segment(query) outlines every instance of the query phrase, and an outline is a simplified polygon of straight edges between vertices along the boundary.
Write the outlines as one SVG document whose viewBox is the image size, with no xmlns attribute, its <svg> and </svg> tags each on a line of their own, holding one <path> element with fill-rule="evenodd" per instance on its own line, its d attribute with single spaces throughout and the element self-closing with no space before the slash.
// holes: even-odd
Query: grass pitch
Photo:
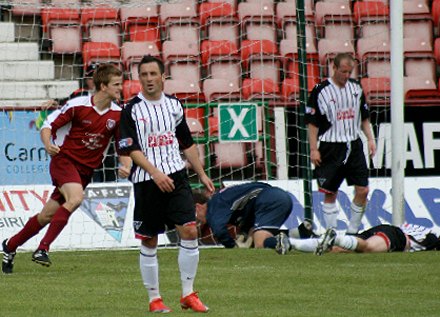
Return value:
<svg viewBox="0 0 440 317">
<path fill-rule="evenodd" d="M 399 253 L 385 254 L 326 254 L 322 257 L 294 252 L 281 257 L 272 250 L 238 249 L 201 249 L 201 258 L 195 288 L 200 291 L 200 297 L 210 308 L 209 316 L 255 317 L 290 316 L 313 317 L 365 316 L 434 317 L 440 316 L 440 252 Z M 9 317 L 133 317 L 149 315 L 146 292 L 141 281 L 138 265 L 138 250 L 122 251 L 51 252 L 53 264 L 49 269 L 31 262 L 31 253 L 18 253 L 13 274 L 0 276 L 0 316 Z M 180 283 L 177 265 L 177 249 L 164 249 L 159 251 L 161 293 L 166 304 L 173 309 L 171 316 L 191 316 L 193 312 L 181 311 L 178 302 L 180 294 Z"/>
</svg>

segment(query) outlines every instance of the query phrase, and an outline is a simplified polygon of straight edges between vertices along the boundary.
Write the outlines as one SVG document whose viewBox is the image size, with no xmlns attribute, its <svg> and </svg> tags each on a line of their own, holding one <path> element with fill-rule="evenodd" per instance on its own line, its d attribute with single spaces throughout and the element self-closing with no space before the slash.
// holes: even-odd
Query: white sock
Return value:
<svg viewBox="0 0 440 317">
<path fill-rule="evenodd" d="M 336 245 L 344 249 L 354 251 L 356 250 L 358 243 L 358 241 L 356 237 L 351 235 L 345 235 L 337 234 L 337 237 L 336 235 L 335 239 L 334 245 Z"/>
<path fill-rule="evenodd" d="M 293 248 L 299 251 L 304 252 L 315 252 L 319 242 L 319 239 L 314 238 L 308 239 L 301 239 L 289 238 L 290 243 Z"/>
<path fill-rule="evenodd" d="M 359 231 L 359 227 L 360 227 L 365 208 L 365 206 L 359 206 L 352 202 L 350 206 L 351 214 L 351 216 L 347 231 L 347 233 L 355 234 Z"/>
<path fill-rule="evenodd" d="M 141 244 L 140 251 L 140 269 L 143 282 L 144 285 L 147 290 L 150 302 L 155 299 L 160 298 L 159 287 L 158 261 L 157 258 L 157 248 L 149 248 Z"/>
<path fill-rule="evenodd" d="M 326 229 L 331 228 L 336 228 L 337 226 L 337 218 L 339 213 L 339 209 L 336 204 L 337 203 L 323 203 L 323 208 L 322 206 L 323 214 L 326 226 Z"/>
<path fill-rule="evenodd" d="M 185 297 L 193 292 L 193 288 L 194 280 L 197 272 L 199 257 L 198 240 L 181 240 L 179 245 L 178 264 L 180 272 L 182 285 L 182 297 Z"/>
</svg>

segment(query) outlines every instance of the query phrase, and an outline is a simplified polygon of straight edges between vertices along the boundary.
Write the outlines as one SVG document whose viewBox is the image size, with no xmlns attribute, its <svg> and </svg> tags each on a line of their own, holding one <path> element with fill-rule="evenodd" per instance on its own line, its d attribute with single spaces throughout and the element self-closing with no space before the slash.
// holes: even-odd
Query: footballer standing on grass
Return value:
<svg viewBox="0 0 440 317">
<path fill-rule="evenodd" d="M 150 312 L 167 313 L 172 310 L 164 304 L 159 291 L 159 273 L 157 256 L 158 234 L 163 233 L 167 226 L 170 230 L 175 226 L 180 237 L 178 259 L 182 289 L 180 304 L 183 309 L 190 309 L 196 312 L 208 312 L 208 307 L 204 305 L 193 288 L 199 260 L 198 235 L 195 218 L 195 212 L 190 185 L 185 169 L 185 165 L 180 153 L 181 149 L 209 193 L 214 191 L 214 186 L 211 180 L 206 174 L 199 159 L 198 152 L 185 119 L 182 104 L 177 98 L 164 94 L 163 89 L 165 78 L 163 61 L 151 56 L 144 56 L 138 66 L 141 92 L 126 105 L 121 114 L 121 134 L 120 149 L 128 153 L 133 161 L 130 179 L 134 185 L 135 202 L 133 223 L 136 238 L 141 240 L 139 265 L 143 282 L 148 292 Z"/>
</svg>

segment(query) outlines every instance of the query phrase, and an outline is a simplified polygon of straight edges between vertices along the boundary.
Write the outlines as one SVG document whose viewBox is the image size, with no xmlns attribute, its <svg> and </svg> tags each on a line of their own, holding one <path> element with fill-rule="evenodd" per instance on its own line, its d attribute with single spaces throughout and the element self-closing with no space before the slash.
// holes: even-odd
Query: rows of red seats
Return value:
<svg viewBox="0 0 440 317">
<path fill-rule="evenodd" d="M 299 93 L 299 65 L 297 61 L 297 37 L 295 1 L 275 2 L 269 0 L 255 1 L 201 2 L 185 0 L 179 3 L 156 5 L 140 5 L 113 7 L 46 7 L 41 10 L 42 23 L 46 36 L 52 40 L 54 53 L 68 53 L 81 52 L 85 68 L 91 62 L 110 61 L 117 62 L 130 74 L 125 85 L 125 97 L 138 88 L 136 63 L 145 54 L 161 56 L 167 64 L 168 79 L 165 87 L 168 92 L 196 100 L 237 99 L 252 99 L 295 100 Z M 379 98 L 380 102 L 390 96 L 386 84 L 389 79 L 390 61 L 389 18 L 390 10 L 388 1 L 319 1 L 305 0 L 306 34 L 308 85 L 309 90 L 321 79 L 332 75 L 332 58 L 338 52 L 344 51 L 352 54 L 359 60 L 359 67 L 354 73 L 353 77 L 362 78 L 369 96 Z M 414 94 L 418 99 L 437 99 L 437 84 L 436 65 L 440 64 L 440 42 L 434 38 L 439 22 L 440 0 L 404 0 L 405 91 L 408 97 L 413 97 L 412 91 L 423 90 L 423 94 Z M 385 87 L 385 92 L 375 90 L 378 86 Z"/>
</svg>

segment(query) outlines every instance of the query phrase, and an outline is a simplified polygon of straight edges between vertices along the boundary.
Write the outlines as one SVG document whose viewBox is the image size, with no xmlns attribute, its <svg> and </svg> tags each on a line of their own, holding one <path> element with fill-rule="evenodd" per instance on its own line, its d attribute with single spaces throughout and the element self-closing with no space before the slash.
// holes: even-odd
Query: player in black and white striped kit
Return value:
<svg viewBox="0 0 440 317">
<path fill-rule="evenodd" d="M 310 147 L 310 158 L 315 167 L 314 173 L 318 183 L 319 190 L 325 194 L 323 210 L 326 228 L 336 228 L 339 209 L 336 204 L 337 193 L 342 182 L 345 178 L 348 185 L 354 185 L 355 195 L 351 205 L 351 215 L 347 233 L 357 233 L 367 203 L 368 187 L 368 170 L 363 149 L 363 144 L 360 138 L 360 131 L 363 131 L 368 141 L 369 156 L 373 156 L 376 151 L 376 145 L 371 130 L 369 118 L 369 111 L 362 88 L 358 82 L 350 78 L 355 64 L 354 58 L 349 54 L 341 53 L 334 58 L 333 76 L 315 86 L 312 91 L 306 108 L 305 121 L 308 127 L 308 135 Z"/>
<path fill-rule="evenodd" d="M 139 63 L 139 77 L 142 88 L 140 93 L 127 104 L 121 113 L 121 137 L 120 150 L 128 152 L 133 161 L 130 178 L 134 185 L 135 204 L 133 221 L 136 238 L 141 239 L 140 260 L 140 269 L 144 285 L 147 289 L 150 301 L 149 310 L 153 312 L 167 313 L 172 310 L 163 304 L 159 291 L 159 286 L 157 252 L 158 234 L 165 232 L 165 225 L 172 229 L 175 225 L 180 238 L 179 247 L 178 264 L 181 275 L 182 288 L 181 307 L 198 312 L 205 312 L 209 309 L 201 302 L 193 288 L 198 265 L 199 257 L 195 211 L 191 190 L 185 169 L 185 164 L 180 154 L 181 150 L 209 192 L 213 193 L 215 188 L 211 180 L 206 174 L 199 159 L 197 150 L 185 119 L 182 105 L 178 99 L 164 94 L 162 90 L 165 79 L 163 61 L 151 56 L 145 56 Z"/>
</svg>

